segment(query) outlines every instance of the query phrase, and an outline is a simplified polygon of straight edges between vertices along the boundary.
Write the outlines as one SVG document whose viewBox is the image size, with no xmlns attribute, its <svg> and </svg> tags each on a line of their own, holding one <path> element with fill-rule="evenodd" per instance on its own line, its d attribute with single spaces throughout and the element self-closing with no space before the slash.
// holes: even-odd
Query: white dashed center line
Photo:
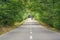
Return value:
<svg viewBox="0 0 60 40">
<path fill-rule="evenodd" d="M 32 32 L 29 33 L 32 34 Z"/>
<path fill-rule="evenodd" d="M 30 36 L 30 40 L 32 40 L 32 36 Z"/>
<path fill-rule="evenodd" d="M 30 40 L 32 40 L 32 30 L 30 33 Z"/>
</svg>

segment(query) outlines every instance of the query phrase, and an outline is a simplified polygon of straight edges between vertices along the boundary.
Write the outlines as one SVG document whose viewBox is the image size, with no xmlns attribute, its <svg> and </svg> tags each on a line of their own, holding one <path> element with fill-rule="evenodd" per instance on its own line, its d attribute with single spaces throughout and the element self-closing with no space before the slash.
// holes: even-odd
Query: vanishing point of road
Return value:
<svg viewBox="0 0 60 40">
<path fill-rule="evenodd" d="M 60 40 L 60 34 L 56 32 L 54 32 L 45 28 L 41 25 L 39 25 L 39 23 L 37 21 L 29 19 L 27 19 L 24 24 L 20 26 L 20 27 L 9 32 L 0 36 L 0 40 Z"/>
</svg>

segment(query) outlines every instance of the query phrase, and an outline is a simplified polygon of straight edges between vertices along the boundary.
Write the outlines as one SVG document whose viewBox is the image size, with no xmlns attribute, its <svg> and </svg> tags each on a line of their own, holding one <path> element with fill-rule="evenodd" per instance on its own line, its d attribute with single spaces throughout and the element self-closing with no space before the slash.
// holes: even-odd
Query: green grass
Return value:
<svg viewBox="0 0 60 40">
<path fill-rule="evenodd" d="M 14 26 L 2 27 L 0 29 L 0 35 L 8 32 L 21 26 L 24 22 L 25 21 L 21 21 L 23 22 L 17 23 L 16 22 Z"/>
<path fill-rule="evenodd" d="M 39 24 L 48 29 L 53 31 L 58 32 L 60 33 L 60 30 L 58 30 L 55 28 L 53 28 L 45 23 L 40 21 L 41 20 L 36 20 L 40 23 Z"/>
</svg>

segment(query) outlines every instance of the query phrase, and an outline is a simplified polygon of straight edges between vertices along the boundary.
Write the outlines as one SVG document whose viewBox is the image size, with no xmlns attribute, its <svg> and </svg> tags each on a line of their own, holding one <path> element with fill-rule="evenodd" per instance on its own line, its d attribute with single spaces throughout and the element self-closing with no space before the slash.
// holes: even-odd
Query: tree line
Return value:
<svg viewBox="0 0 60 40">
<path fill-rule="evenodd" d="M 60 0 L 0 0 L 0 27 L 2 25 L 6 26 L 7 25 L 11 26 L 9 25 L 14 25 L 15 22 L 20 22 L 27 18 L 27 14 L 26 10 L 29 10 L 31 12 L 35 12 L 34 13 L 35 18 L 51 26 L 52 27 L 57 29 L 60 30 Z M 31 14 L 32 14 L 33 13 L 31 13 Z"/>
<path fill-rule="evenodd" d="M 24 4 L 22 0 L 0 0 L 0 26 L 8 26 L 6 25 L 11 26 L 15 24 L 15 22 L 20 22 L 24 20 L 25 18 L 25 13 L 26 15 L 25 10 L 25 2 Z"/>
<path fill-rule="evenodd" d="M 35 16 L 37 16 L 35 18 L 49 25 L 53 28 L 60 30 L 60 0 L 31 0 L 32 5 L 31 6 L 31 10 L 37 13 L 36 14 Z"/>
</svg>

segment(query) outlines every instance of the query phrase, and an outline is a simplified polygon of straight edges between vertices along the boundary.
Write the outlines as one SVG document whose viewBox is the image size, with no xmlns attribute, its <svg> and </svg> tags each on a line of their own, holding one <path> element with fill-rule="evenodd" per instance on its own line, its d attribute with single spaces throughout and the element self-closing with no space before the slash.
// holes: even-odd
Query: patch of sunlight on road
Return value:
<svg viewBox="0 0 60 40">
<path fill-rule="evenodd" d="M 24 26 L 25 24 L 25 28 L 36 28 L 40 26 L 38 22 L 34 19 L 33 20 L 30 18 L 29 18 L 25 21 Z"/>
<path fill-rule="evenodd" d="M 29 18 L 28 17 L 27 22 L 32 22 L 31 18 Z"/>
<path fill-rule="evenodd" d="M 34 19 L 29 18 L 25 21 L 28 22 L 38 22 Z"/>
</svg>

